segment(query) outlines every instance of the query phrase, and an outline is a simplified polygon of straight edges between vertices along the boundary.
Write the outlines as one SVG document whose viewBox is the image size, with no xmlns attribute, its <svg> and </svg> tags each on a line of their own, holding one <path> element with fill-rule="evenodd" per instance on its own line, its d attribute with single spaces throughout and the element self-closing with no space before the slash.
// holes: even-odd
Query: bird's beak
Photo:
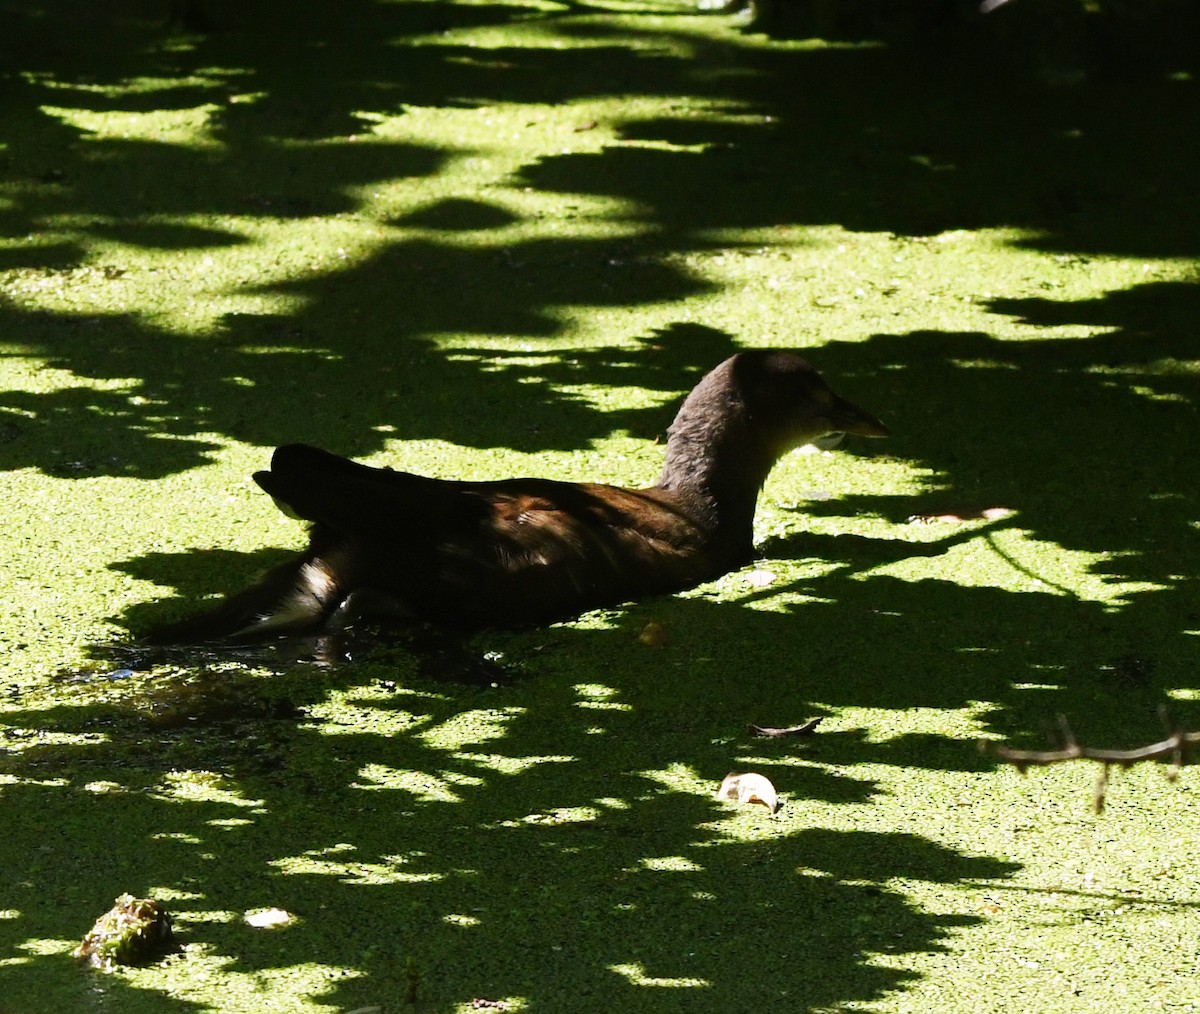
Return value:
<svg viewBox="0 0 1200 1014">
<path fill-rule="evenodd" d="M 874 416 L 850 402 L 838 397 L 828 416 L 831 430 L 867 437 L 886 437 L 890 435 L 889 430 Z"/>
</svg>

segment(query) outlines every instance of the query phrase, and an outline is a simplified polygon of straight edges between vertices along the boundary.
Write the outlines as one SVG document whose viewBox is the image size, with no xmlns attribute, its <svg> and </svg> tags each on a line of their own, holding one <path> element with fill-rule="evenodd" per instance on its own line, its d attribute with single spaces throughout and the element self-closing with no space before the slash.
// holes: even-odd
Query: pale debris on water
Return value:
<svg viewBox="0 0 1200 1014">
<path fill-rule="evenodd" d="M 245 922 L 249 925 L 256 928 L 273 928 L 286 925 L 293 920 L 293 916 L 286 911 L 278 908 L 270 908 L 263 910 L 258 910 L 247 912 L 244 917 Z"/>
<path fill-rule="evenodd" d="M 758 803 L 765 806 L 773 813 L 777 811 L 779 805 L 777 792 L 771 781 L 761 774 L 750 772 L 742 773 L 730 772 L 723 780 L 716 794 L 716 799 L 735 799 L 739 804 Z"/>
<path fill-rule="evenodd" d="M 758 588 L 764 588 L 769 586 L 777 580 L 777 575 L 772 571 L 762 568 L 757 568 L 748 572 L 745 576 L 746 581 L 751 587 Z"/>
</svg>

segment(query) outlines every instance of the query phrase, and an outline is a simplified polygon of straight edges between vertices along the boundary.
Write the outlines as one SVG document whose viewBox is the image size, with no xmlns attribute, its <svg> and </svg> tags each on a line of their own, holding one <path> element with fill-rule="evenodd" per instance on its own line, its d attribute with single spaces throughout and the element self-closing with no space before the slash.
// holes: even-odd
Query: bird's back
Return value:
<svg viewBox="0 0 1200 1014">
<path fill-rule="evenodd" d="M 339 585 L 385 592 L 421 618 L 458 625 L 514 625 L 544 622 L 602 605 L 687 587 L 718 574 L 706 552 L 707 533 L 683 497 L 656 489 L 642 490 L 529 478 L 484 482 L 442 480 L 361 465 L 314 448 L 294 444 L 277 451 L 270 470 L 254 477 L 287 511 L 314 524 L 314 541 L 332 547 L 322 557 L 337 560 Z"/>
</svg>

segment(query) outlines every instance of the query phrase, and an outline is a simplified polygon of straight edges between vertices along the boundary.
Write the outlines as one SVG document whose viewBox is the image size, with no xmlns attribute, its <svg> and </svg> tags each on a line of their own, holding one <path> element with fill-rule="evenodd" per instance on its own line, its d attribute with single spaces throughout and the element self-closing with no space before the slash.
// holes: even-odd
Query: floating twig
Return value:
<svg viewBox="0 0 1200 1014">
<path fill-rule="evenodd" d="M 769 738 L 794 737 L 812 735 L 822 720 L 822 717 L 817 717 L 801 725 L 783 728 L 763 727 L 753 724 L 748 725 L 749 732 L 752 736 Z"/>
<path fill-rule="evenodd" d="M 1173 781 L 1178 775 L 1179 769 L 1191 761 L 1192 752 L 1200 746 L 1200 732 L 1186 732 L 1174 722 L 1164 708 L 1159 709 L 1168 734 L 1163 740 L 1132 749 L 1112 749 L 1089 747 L 1079 743 L 1065 716 L 1058 716 L 1060 744 L 1056 749 L 1042 750 L 1017 749 L 991 740 L 980 741 L 980 750 L 1014 766 L 1022 774 L 1031 766 L 1045 766 L 1079 760 L 1095 761 L 1103 766 L 1095 788 L 1094 803 L 1096 812 L 1102 812 L 1111 767 L 1127 768 L 1145 761 L 1170 762 L 1167 778 Z"/>
</svg>

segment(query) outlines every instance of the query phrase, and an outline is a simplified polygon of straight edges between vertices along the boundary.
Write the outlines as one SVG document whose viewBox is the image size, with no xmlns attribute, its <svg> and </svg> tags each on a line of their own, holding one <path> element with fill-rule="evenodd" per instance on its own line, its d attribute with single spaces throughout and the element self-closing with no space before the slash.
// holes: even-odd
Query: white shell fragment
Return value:
<svg viewBox="0 0 1200 1014">
<path fill-rule="evenodd" d="M 291 914 L 284 910 L 277 908 L 268 908 L 270 909 L 252 911 L 245 914 L 244 919 L 247 924 L 256 928 L 273 928 L 285 925 L 291 922 L 293 918 Z"/>
<path fill-rule="evenodd" d="M 769 586 L 775 582 L 777 578 L 776 574 L 769 570 L 761 568 L 757 568 L 748 572 L 745 576 L 747 583 L 754 588 L 764 588 Z"/>
<path fill-rule="evenodd" d="M 764 805 L 773 813 L 777 811 L 779 805 L 777 792 L 771 781 L 761 774 L 751 772 L 743 773 L 731 772 L 725 777 L 716 793 L 716 799 L 735 799 L 739 804 L 756 803 Z"/>
</svg>

